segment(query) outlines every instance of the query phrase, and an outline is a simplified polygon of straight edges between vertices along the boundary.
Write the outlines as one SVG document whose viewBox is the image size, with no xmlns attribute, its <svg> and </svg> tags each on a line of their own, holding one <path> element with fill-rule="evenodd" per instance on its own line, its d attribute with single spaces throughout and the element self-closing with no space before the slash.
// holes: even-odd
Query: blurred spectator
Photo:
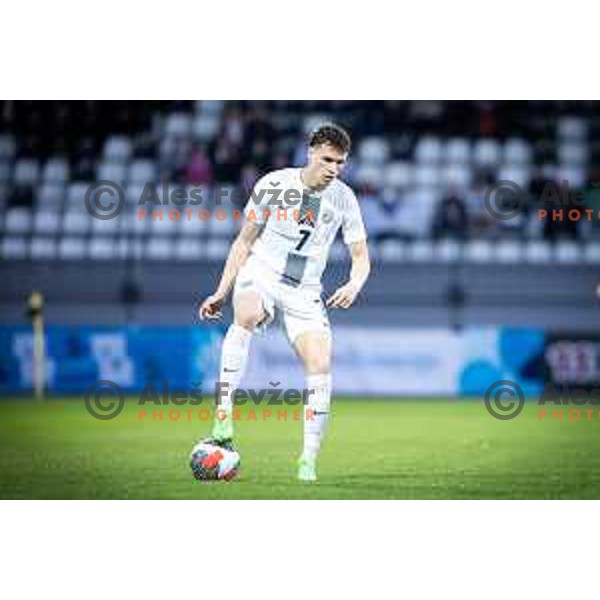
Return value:
<svg viewBox="0 0 600 600">
<path fill-rule="evenodd" d="M 482 169 L 476 173 L 473 186 L 470 191 L 466 196 L 466 207 L 468 214 L 470 227 L 477 229 L 487 229 L 493 225 L 493 220 L 485 205 L 485 196 L 490 186 L 496 180 L 492 172 Z"/>
<path fill-rule="evenodd" d="M 269 146 L 265 139 L 257 139 L 252 143 L 251 156 L 253 161 L 261 171 L 271 169 L 271 155 Z"/>
<path fill-rule="evenodd" d="M 175 135 L 162 138 L 159 151 L 159 167 L 162 172 L 170 173 L 170 178 L 178 181 L 182 180 L 189 160 L 191 149 L 191 140 L 186 136 Z"/>
<path fill-rule="evenodd" d="M 94 177 L 97 160 L 93 140 L 89 138 L 85 138 L 80 144 L 77 151 L 77 155 L 73 175 L 75 180 L 92 180 Z"/>
<path fill-rule="evenodd" d="M 215 151 L 214 162 L 214 179 L 218 182 L 227 183 L 238 182 L 242 164 L 239 150 L 236 146 L 232 145 L 225 140 L 219 142 Z"/>
<path fill-rule="evenodd" d="M 15 184 L 8 198 L 8 207 L 27 207 L 31 208 L 33 205 L 33 191 L 30 185 Z"/>
<path fill-rule="evenodd" d="M 547 210 L 547 216 L 544 218 L 542 230 L 544 238 L 550 241 L 567 238 L 571 239 L 575 239 L 577 235 L 578 222 L 569 219 L 568 214 L 570 210 L 577 209 L 582 210 L 582 208 L 573 203 L 570 195 L 565 194 L 562 183 L 554 182 L 553 187 L 554 193 L 550 194 L 545 194 L 546 199 L 539 203 L 539 208 Z M 566 202 L 562 201 L 566 198 Z"/>
<path fill-rule="evenodd" d="M 498 125 L 495 107 L 495 103 L 491 101 L 479 101 L 479 115 L 478 132 L 481 137 L 493 137 L 497 135 L 498 131 Z"/>
<path fill-rule="evenodd" d="M 591 227 L 593 231 L 600 232 L 600 170 L 597 170 L 591 177 L 592 181 L 585 191 L 586 200 L 584 209 L 590 209 L 593 211 L 591 221 Z"/>
<path fill-rule="evenodd" d="M 247 118 L 244 136 L 244 142 L 260 139 L 268 143 L 274 142 L 274 131 L 270 116 L 266 106 L 262 103 L 253 107 Z"/>
<path fill-rule="evenodd" d="M 450 195 L 442 200 L 439 204 L 433 220 L 433 234 L 434 238 L 438 239 L 446 237 L 450 237 L 463 240 L 467 238 L 467 231 L 469 224 L 466 204 L 462 199 L 455 195 Z"/>
<path fill-rule="evenodd" d="M 190 184 L 199 185 L 211 185 L 213 178 L 212 166 L 206 154 L 204 147 L 196 145 L 193 150 L 186 172 L 186 182 Z"/>
<path fill-rule="evenodd" d="M 244 127 L 244 120 L 241 111 L 236 107 L 235 107 L 226 112 L 223 125 L 222 140 L 230 145 L 240 147 L 243 145 L 245 136 Z"/>
<path fill-rule="evenodd" d="M 248 194 L 250 193 L 253 188 L 259 177 L 259 172 L 254 164 L 247 164 L 242 168 L 241 179 L 240 184 L 242 189 Z"/>
</svg>

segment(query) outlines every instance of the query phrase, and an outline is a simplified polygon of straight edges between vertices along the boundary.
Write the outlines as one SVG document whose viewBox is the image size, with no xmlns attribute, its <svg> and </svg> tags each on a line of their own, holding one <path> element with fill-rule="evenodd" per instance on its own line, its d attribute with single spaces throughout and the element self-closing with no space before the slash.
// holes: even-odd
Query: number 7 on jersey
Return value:
<svg viewBox="0 0 600 600">
<path fill-rule="evenodd" d="M 308 240 L 311 234 L 311 230 L 302 230 L 300 231 L 301 239 L 295 249 L 295 251 L 299 251 L 304 247 Z"/>
</svg>

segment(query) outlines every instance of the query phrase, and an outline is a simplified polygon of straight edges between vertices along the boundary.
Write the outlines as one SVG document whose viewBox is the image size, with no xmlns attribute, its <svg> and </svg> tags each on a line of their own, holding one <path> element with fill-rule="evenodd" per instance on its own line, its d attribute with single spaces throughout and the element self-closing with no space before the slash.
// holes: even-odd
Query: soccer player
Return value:
<svg viewBox="0 0 600 600">
<path fill-rule="evenodd" d="M 312 410 L 314 419 L 304 418 L 304 448 L 299 460 L 298 479 L 306 481 L 316 481 L 316 462 L 329 415 L 331 394 L 331 331 L 326 309 L 321 297 L 321 277 L 331 245 L 340 226 L 352 260 L 350 278 L 326 300 L 326 307 L 349 309 L 368 278 L 370 266 L 366 234 L 357 198 L 351 189 L 338 178 L 350 152 L 351 140 L 345 129 L 328 123 L 315 130 L 308 140 L 308 163 L 302 168 L 288 168 L 270 172 L 258 181 L 245 210 L 245 221 L 230 250 L 217 290 L 202 303 L 199 310 L 201 319 L 219 319 L 222 315 L 222 308 L 234 284 L 233 300 L 234 322 L 229 328 L 223 341 L 220 375 L 220 382 L 228 384 L 219 409 L 223 410 L 213 429 L 213 440 L 226 444 L 233 439 L 232 393 L 239 386 L 246 367 L 251 338 L 255 328 L 272 322 L 276 308 L 281 312 L 287 337 L 302 362 L 306 376 L 307 408 Z"/>
</svg>

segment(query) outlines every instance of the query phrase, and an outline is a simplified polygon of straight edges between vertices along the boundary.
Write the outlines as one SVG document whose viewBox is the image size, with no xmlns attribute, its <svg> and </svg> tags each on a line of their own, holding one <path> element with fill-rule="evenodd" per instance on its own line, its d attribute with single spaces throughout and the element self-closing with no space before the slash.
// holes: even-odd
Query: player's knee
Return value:
<svg viewBox="0 0 600 600">
<path fill-rule="evenodd" d="M 253 330 L 261 321 L 263 319 L 263 315 L 257 311 L 237 311 L 235 317 L 235 322 L 242 327 L 249 330 Z"/>
<path fill-rule="evenodd" d="M 330 361 L 329 357 L 317 354 L 312 354 L 312 353 L 306 357 L 305 364 L 305 369 L 307 373 L 312 375 L 321 374 L 328 374 L 330 371 Z"/>
</svg>

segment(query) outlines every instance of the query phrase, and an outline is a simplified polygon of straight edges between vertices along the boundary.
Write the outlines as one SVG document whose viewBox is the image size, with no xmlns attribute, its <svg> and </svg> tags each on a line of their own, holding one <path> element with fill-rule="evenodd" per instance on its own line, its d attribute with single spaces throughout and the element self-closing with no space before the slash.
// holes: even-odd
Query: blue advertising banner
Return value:
<svg viewBox="0 0 600 600">
<path fill-rule="evenodd" d="M 162 384 L 166 379 L 175 387 L 189 388 L 192 382 L 202 381 L 205 386 L 212 386 L 218 373 L 219 355 L 223 331 L 217 327 L 135 327 L 65 326 L 51 325 L 46 328 L 46 367 L 47 387 L 50 391 L 63 393 L 80 392 L 97 380 L 111 380 L 127 391 L 139 391 L 148 383 Z M 31 328 L 24 326 L 0 326 L 0 391 L 25 391 L 32 389 L 33 373 L 33 337 Z"/>
<path fill-rule="evenodd" d="M 505 380 L 515 381 L 527 396 L 542 392 L 544 381 L 543 357 L 547 334 L 535 328 L 468 327 L 459 332 L 448 329 L 420 328 L 377 329 L 360 327 L 339 327 L 334 330 L 333 388 L 337 394 L 349 394 L 482 396 L 493 381 Z M 107 380 L 114 382 L 127 392 L 141 391 L 149 382 L 160 388 L 166 380 L 171 387 L 189 389 L 200 381 L 204 391 L 212 390 L 217 379 L 224 326 L 196 326 L 191 327 L 51 326 L 46 328 L 47 388 L 54 393 L 81 393 L 96 381 Z M 263 335 L 254 336 L 247 371 L 241 385 L 250 388 L 268 388 L 271 381 L 282 381 L 282 387 L 304 387 L 304 377 L 299 361 L 280 331 L 273 329 Z M 33 341 L 31 327 L 0 327 L 0 392 L 32 390 L 33 370 Z"/>
</svg>

